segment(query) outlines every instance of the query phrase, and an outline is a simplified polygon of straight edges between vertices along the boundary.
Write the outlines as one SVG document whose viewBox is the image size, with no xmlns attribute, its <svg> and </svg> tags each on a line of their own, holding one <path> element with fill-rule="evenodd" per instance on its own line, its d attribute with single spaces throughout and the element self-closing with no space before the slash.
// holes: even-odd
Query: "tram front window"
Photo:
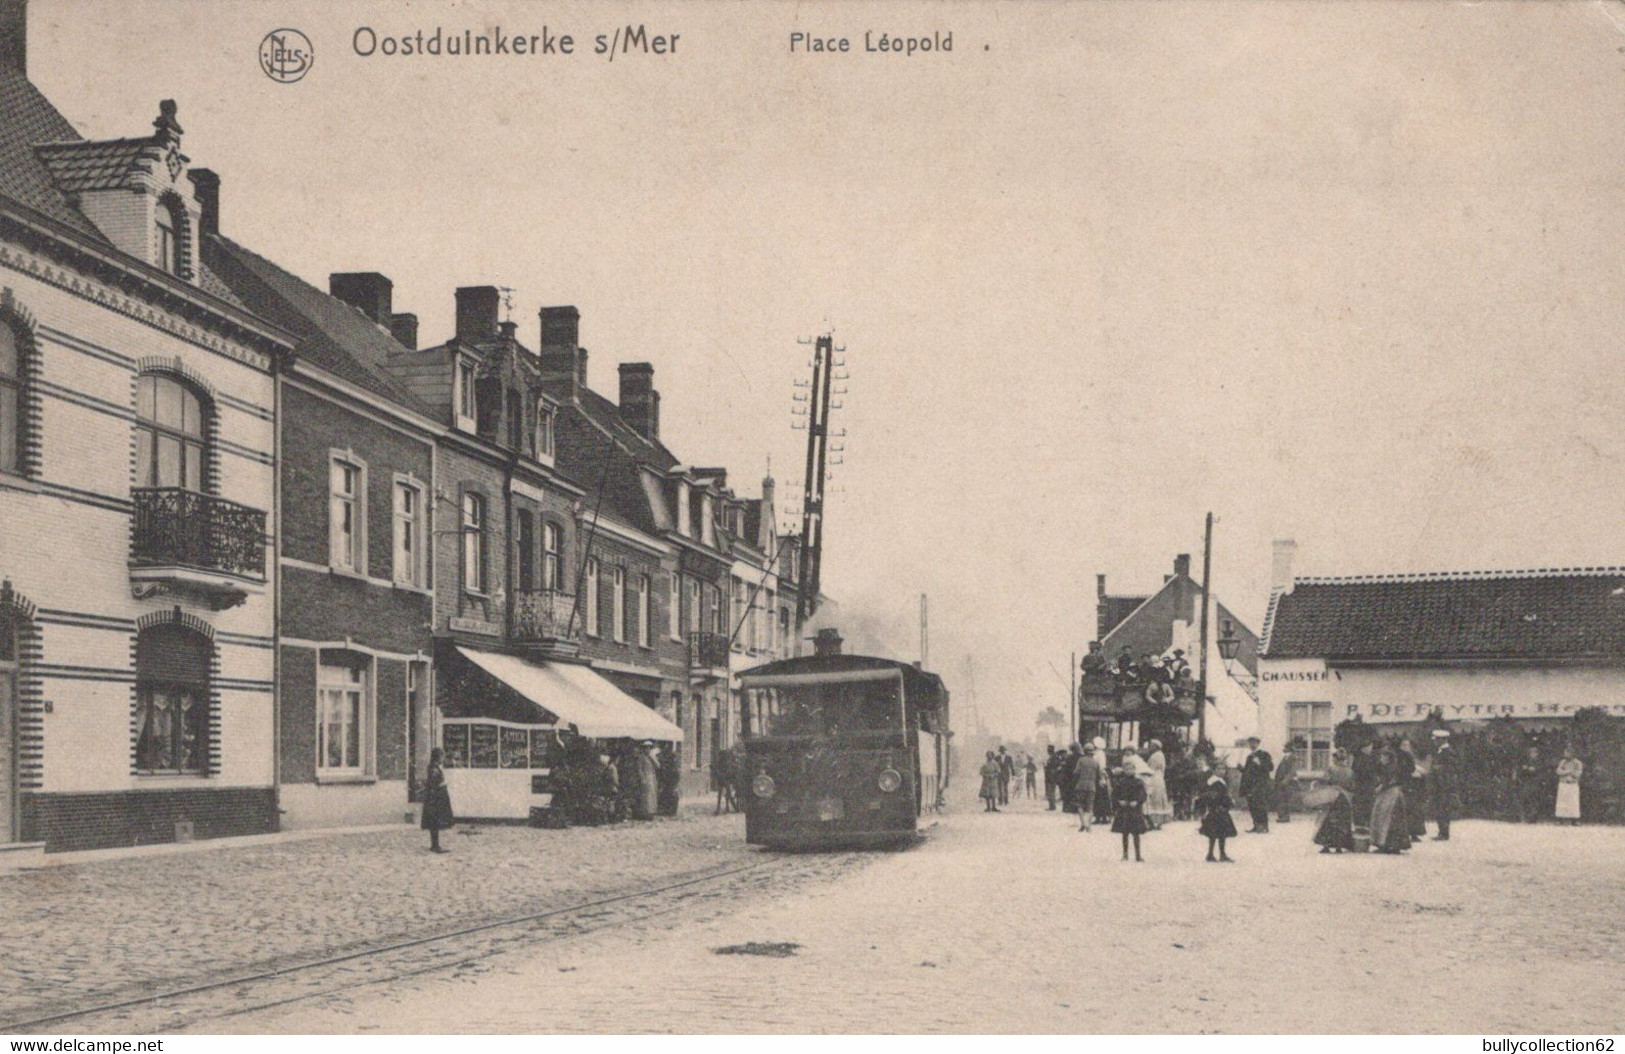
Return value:
<svg viewBox="0 0 1625 1054">
<path fill-rule="evenodd" d="M 830 736 L 854 733 L 896 730 L 902 726 L 900 684 L 895 681 L 833 683 L 793 687 L 783 690 L 778 711 L 769 721 L 770 736 Z"/>
</svg>

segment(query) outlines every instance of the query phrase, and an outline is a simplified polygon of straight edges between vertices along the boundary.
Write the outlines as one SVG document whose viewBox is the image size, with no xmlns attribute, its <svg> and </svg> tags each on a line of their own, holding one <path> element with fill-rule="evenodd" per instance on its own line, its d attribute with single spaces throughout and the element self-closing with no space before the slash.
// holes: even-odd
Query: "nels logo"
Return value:
<svg viewBox="0 0 1625 1054">
<path fill-rule="evenodd" d="M 263 72 L 273 80 L 282 83 L 293 83 L 303 78 L 314 63 L 314 49 L 308 37 L 298 30 L 284 28 L 273 30 L 264 37 L 259 46 L 259 62 Z"/>
</svg>

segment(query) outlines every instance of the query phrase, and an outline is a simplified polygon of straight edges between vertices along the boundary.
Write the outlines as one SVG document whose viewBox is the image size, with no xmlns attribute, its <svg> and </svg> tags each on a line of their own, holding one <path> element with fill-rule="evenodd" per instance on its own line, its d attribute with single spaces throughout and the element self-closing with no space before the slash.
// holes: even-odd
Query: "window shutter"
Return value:
<svg viewBox="0 0 1625 1054">
<path fill-rule="evenodd" d="M 177 626 L 160 626 L 143 632 L 137 642 L 137 675 L 139 681 L 174 683 L 206 686 L 209 679 L 212 644 L 201 635 Z"/>
</svg>

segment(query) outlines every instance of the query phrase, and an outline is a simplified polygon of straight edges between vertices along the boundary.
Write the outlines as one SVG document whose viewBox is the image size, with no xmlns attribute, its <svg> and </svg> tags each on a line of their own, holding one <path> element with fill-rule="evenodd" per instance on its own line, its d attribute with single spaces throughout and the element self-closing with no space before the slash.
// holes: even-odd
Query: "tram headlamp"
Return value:
<svg viewBox="0 0 1625 1054">
<path fill-rule="evenodd" d="M 902 776 L 898 771 L 892 768 L 887 768 L 878 775 L 877 783 L 880 790 L 885 793 L 892 793 L 898 790 L 902 784 Z"/>
<path fill-rule="evenodd" d="M 764 799 L 772 798 L 776 792 L 776 785 L 774 780 L 768 775 L 764 773 L 756 776 L 752 781 L 752 791 L 756 797 Z"/>
</svg>

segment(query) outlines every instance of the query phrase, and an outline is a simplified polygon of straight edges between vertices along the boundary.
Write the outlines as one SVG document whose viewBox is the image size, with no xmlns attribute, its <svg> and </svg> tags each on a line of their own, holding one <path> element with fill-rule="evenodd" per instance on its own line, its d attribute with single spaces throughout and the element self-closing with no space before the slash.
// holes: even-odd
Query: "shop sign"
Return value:
<svg viewBox="0 0 1625 1054">
<path fill-rule="evenodd" d="M 1571 718 L 1580 708 L 1599 707 L 1609 715 L 1625 717 L 1625 702 L 1546 702 L 1531 700 L 1516 700 L 1504 702 L 1454 703 L 1432 702 L 1389 702 L 1377 701 L 1349 703 L 1344 708 L 1342 719 L 1358 718 L 1369 723 L 1423 721 L 1433 710 L 1438 709 L 1446 721 L 1488 720 L 1494 718 L 1555 719 Z"/>
</svg>

